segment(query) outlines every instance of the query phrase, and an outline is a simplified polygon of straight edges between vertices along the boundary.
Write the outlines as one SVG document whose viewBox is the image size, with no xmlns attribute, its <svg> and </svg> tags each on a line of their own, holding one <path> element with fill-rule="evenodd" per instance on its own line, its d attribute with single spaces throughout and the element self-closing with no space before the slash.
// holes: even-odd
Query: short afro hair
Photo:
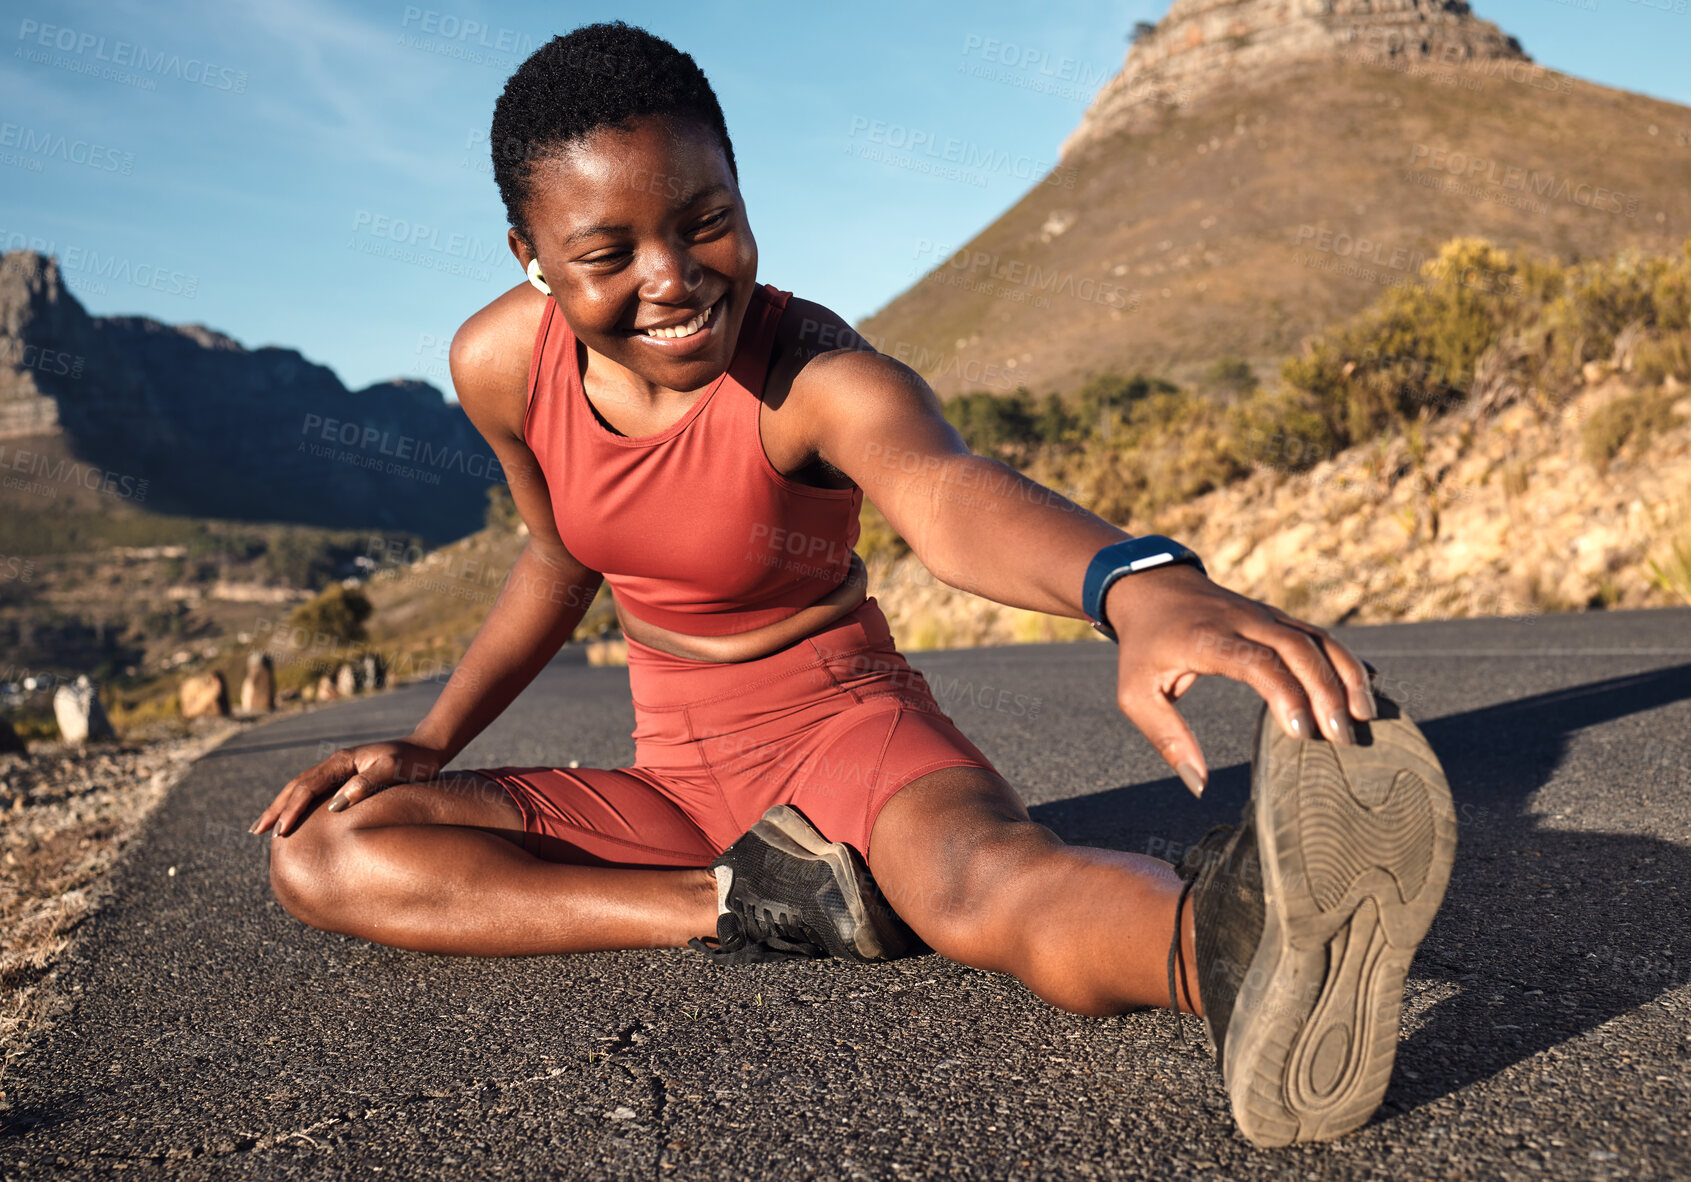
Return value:
<svg viewBox="0 0 1691 1182">
<path fill-rule="evenodd" d="M 690 120 L 719 136 L 731 173 L 738 179 L 734 155 L 721 107 L 706 77 L 692 57 L 645 30 L 618 20 L 582 26 L 539 47 L 509 78 L 495 106 L 490 136 L 493 174 L 511 224 L 525 243 L 533 244 L 527 213 L 535 162 L 605 125 L 626 130 L 635 116 L 658 115 Z"/>
</svg>

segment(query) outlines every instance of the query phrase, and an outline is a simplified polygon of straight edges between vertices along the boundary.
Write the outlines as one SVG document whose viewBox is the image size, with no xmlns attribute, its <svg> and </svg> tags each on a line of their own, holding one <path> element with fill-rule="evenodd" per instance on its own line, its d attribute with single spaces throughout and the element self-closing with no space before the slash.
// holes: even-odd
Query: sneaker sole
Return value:
<svg viewBox="0 0 1691 1182">
<path fill-rule="evenodd" d="M 1252 797 L 1265 903 L 1263 936 L 1241 987 L 1227 1031 L 1224 1070 L 1235 1120 L 1246 1138 L 1263 1147 L 1338 1137 L 1366 1123 L 1383 1098 L 1395 1059 L 1404 984 L 1414 952 L 1443 900 L 1454 858 L 1456 827 L 1449 787 L 1439 762 L 1418 728 L 1394 703 L 1380 697 L 1378 721 L 1357 724 L 1357 747 L 1294 739 L 1263 711 L 1256 736 Z"/>
<path fill-rule="evenodd" d="M 830 922 L 819 926 L 826 946 L 834 956 L 869 961 L 882 961 L 905 955 L 909 950 L 908 940 L 900 933 L 879 893 L 849 846 L 827 841 L 794 807 L 780 804 L 769 809 L 752 829 L 769 845 L 799 857 L 813 857 L 829 865 L 841 897 L 816 900 Z"/>
</svg>

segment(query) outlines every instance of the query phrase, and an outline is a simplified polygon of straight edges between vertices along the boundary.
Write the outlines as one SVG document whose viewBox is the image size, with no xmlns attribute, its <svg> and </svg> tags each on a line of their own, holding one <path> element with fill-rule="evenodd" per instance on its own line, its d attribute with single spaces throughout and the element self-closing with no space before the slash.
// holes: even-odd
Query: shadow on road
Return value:
<svg viewBox="0 0 1691 1182">
<path fill-rule="evenodd" d="M 1449 776 L 1459 824 L 1457 857 L 1444 906 L 1418 953 L 1408 988 L 1406 1034 L 1381 1116 L 1410 1111 L 1588 1031 L 1691 981 L 1685 938 L 1691 931 L 1691 850 L 1644 835 L 1594 832 L 1561 827 L 1562 818 L 1529 811 L 1532 796 L 1564 762 L 1573 732 L 1691 698 L 1691 664 L 1536 695 L 1421 723 Z M 1173 859 L 1210 824 L 1236 821 L 1249 794 L 1249 767 L 1240 763 L 1214 773 L 1196 828 L 1178 780 L 1133 786 L 1038 806 L 1031 813 L 1068 840 Z M 1653 789 L 1684 785 L 1691 772 L 1683 746 L 1660 741 L 1617 761 L 1616 796 L 1646 803 Z"/>
</svg>

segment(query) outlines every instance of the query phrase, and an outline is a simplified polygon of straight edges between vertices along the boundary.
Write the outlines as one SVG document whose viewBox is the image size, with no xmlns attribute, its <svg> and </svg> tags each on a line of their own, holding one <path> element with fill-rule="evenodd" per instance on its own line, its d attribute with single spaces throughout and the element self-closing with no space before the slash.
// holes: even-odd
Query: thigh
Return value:
<svg viewBox="0 0 1691 1182">
<path fill-rule="evenodd" d="M 476 828 L 504 837 L 542 860 L 572 864 L 620 867 L 695 867 L 707 865 L 717 851 L 689 816 L 650 777 L 629 769 L 568 768 L 505 766 L 445 772 L 433 780 L 395 784 L 339 813 L 329 813 L 320 801 L 299 828 L 307 841 L 332 839 L 355 831 L 396 826 L 435 825 Z"/>
<path fill-rule="evenodd" d="M 925 692 L 906 692 L 869 697 L 845 708 L 807 743 L 795 763 L 784 801 L 799 809 L 830 840 L 850 844 L 867 858 L 871 857 L 880 813 L 912 785 L 943 769 L 969 770 L 988 777 L 974 782 L 999 784 L 1016 799 L 985 754 L 970 742 Z"/>
<path fill-rule="evenodd" d="M 431 826 L 481 830 L 522 846 L 525 841 L 524 815 L 500 784 L 475 772 L 449 772 L 430 780 L 393 784 L 337 813 L 328 810 L 328 796 L 313 802 L 294 831 L 284 837 L 272 830 L 271 854 L 273 874 L 282 866 L 310 868 L 312 874 L 341 857 L 368 833 L 389 828 Z"/>
<path fill-rule="evenodd" d="M 1026 871 L 1063 842 L 1052 830 L 1031 820 L 1023 800 L 999 773 L 984 768 L 959 766 L 928 773 L 910 783 L 886 802 L 874 824 L 869 865 L 878 886 L 890 905 L 929 945 L 948 953 L 976 929 L 993 923 L 994 903 Z"/>
<path fill-rule="evenodd" d="M 479 769 L 469 774 L 483 778 L 491 791 L 503 793 L 519 820 L 520 845 L 543 860 L 575 864 L 630 867 L 702 867 L 711 861 L 719 849 L 682 806 L 666 791 L 662 779 L 641 769 L 503 767 Z"/>
<path fill-rule="evenodd" d="M 426 781 L 410 781 L 392 785 L 338 813 L 329 813 L 322 800 L 313 814 L 325 820 L 331 819 L 353 829 L 425 824 L 467 826 L 515 835 L 520 844 L 524 816 L 510 795 L 495 779 L 477 771 L 451 771 Z"/>
</svg>

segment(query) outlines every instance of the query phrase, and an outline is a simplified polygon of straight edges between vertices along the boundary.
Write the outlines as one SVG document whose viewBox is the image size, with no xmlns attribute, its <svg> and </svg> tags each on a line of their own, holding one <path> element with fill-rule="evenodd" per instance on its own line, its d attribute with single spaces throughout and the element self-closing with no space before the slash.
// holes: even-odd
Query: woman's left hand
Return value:
<svg viewBox="0 0 1691 1182">
<path fill-rule="evenodd" d="M 1200 794 L 1209 774 L 1202 750 L 1174 704 L 1201 675 L 1217 674 L 1241 681 L 1259 692 L 1285 731 L 1305 740 L 1321 736 L 1338 744 L 1354 743 L 1352 722 L 1375 718 L 1368 670 L 1359 659 L 1324 630 L 1217 585 L 1191 565 L 1179 565 L 1122 576 L 1111 585 L 1104 602 L 1105 618 L 1117 633 L 1119 646 L 1117 704 L 1195 794 Z"/>
</svg>

